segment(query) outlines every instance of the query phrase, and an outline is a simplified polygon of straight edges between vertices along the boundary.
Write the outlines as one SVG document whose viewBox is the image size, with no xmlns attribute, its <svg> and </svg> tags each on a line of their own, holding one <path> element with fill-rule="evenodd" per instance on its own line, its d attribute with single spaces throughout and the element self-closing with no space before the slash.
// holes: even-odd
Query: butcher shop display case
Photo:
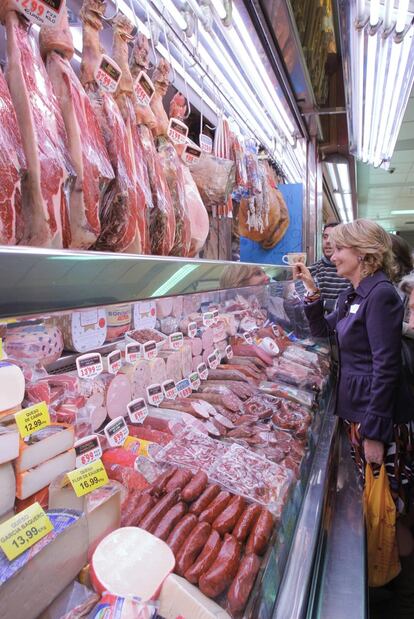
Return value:
<svg viewBox="0 0 414 619">
<path fill-rule="evenodd" d="M 344 436 L 333 413 L 335 377 L 331 365 L 329 342 L 312 340 L 301 303 L 302 285 L 293 281 L 290 267 L 100 253 L 6 248 L 0 249 L 0 444 L 8 447 L 7 455 L 0 459 L 0 523 L 36 505 L 45 510 L 54 526 L 58 510 L 77 510 L 79 531 L 84 516 L 89 526 L 82 549 L 71 558 L 71 569 L 62 571 L 60 533 L 46 543 L 32 545 L 31 555 L 16 568 L 0 541 L 0 605 L 22 578 L 38 589 L 30 608 L 16 598 L 2 617 L 36 617 L 66 596 L 78 573 L 88 571 L 96 593 L 145 599 L 142 587 L 158 599 L 157 613 L 162 617 L 238 617 L 292 619 L 308 617 L 365 617 L 365 559 L 361 495 Z M 126 527 L 118 541 L 129 545 L 135 538 L 128 526 L 143 529 L 143 545 L 152 540 L 155 563 L 141 579 L 125 576 L 121 591 L 112 578 L 113 566 L 106 556 L 115 542 L 109 536 L 120 527 Z M 33 563 L 43 557 L 44 592 L 39 592 Z M 134 566 L 120 560 L 118 572 L 130 574 Z M 82 480 L 91 466 L 101 466 L 100 473 Z M 45 579 L 54 571 L 59 574 L 52 585 Z M 21 410 L 29 427 L 21 432 Z M 133 558 L 140 563 L 139 548 Z"/>
</svg>

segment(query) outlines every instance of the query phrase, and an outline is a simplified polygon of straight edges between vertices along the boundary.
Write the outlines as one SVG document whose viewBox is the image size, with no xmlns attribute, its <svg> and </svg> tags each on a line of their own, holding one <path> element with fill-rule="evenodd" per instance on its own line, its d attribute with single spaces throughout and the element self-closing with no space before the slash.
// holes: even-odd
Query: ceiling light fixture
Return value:
<svg viewBox="0 0 414 619">
<path fill-rule="evenodd" d="M 414 209 L 409 209 L 407 210 L 393 210 L 391 211 L 391 215 L 409 215 L 414 214 Z"/>
<path fill-rule="evenodd" d="M 324 163 L 325 169 L 328 175 L 330 188 L 341 219 L 345 223 L 352 221 L 354 219 L 353 210 L 353 202 L 350 179 L 349 164 L 346 159 L 339 157 L 334 157 L 333 159 Z"/>
</svg>

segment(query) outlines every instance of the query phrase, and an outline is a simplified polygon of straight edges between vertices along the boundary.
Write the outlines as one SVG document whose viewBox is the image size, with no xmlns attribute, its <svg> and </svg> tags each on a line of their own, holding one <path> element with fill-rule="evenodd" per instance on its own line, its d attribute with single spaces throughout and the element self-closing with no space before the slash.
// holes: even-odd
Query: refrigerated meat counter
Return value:
<svg viewBox="0 0 414 619">
<path fill-rule="evenodd" d="M 12 413 L 46 400 L 52 422 L 73 427 L 73 443 L 50 476 L 27 483 L 29 470 L 22 473 L 21 449 L 13 463 L 16 473 L 15 497 L 3 512 L 2 521 L 37 501 L 49 512 L 54 476 L 85 465 L 80 456 L 85 437 L 98 437 L 103 459 L 119 447 L 134 454 L 134 472 L 153 493 L 155 473 L 164 475 L 178 467 L 187 483 L 197 472 L 239 509 L 239 520 L 252 504 L 273 523 L 263 544 L 254 539 L 255 522 L 243 538 L 238 521 L 218 525 L 221 549 L 230 536 L 237 540 L 237 561 L 221 587 L 214 582 L 213 565 L 179 593 L 198 605 L 211 604 L 209 616 L 293 619 L 309 617 L 366 617 L 365 553 L 361 493 L 342 430 L 333 414 L 334 382 L 328 342 L 311 340 L 300 300 L 301 291 L 292 279 L 289 267 L 82 252 L 5 248 L 0 250 L 0 332 L 5 364 L 19 368 L 26 382 L 24 392 L 8 386 L 7 396 L 12 404 L 0 416 L 3 426 L 14 420 Z M 248 599 L 241 594 L 240 566 L 251 551 L 258 557 L 248 582 Z M 120 524 L 140 525 L 124 494 L 118 520 L 107 524 L 106 533 Z M 125 486 L 130 501 L 129 475 L 118 477 L 113 463 L 106 466 L 109 476 Z M 54 589 L 46 601 L 42 598 L 31 612 L 39 614 L 61 591 Z M 192 503 L 181 486 L 182 513 L 195 511 Z M 97 532 L 89 554 L 79 561 L 86 564 L 101 539 Z M 161 588 L 160 616 L 168 616 Z M 0 604 L 8 583 L 5 575 L 0 585 Z M 187 574 L 176 555 L 180 581 Z M 59 578 L 62 590 L 72 584 Z"/>
</svg>

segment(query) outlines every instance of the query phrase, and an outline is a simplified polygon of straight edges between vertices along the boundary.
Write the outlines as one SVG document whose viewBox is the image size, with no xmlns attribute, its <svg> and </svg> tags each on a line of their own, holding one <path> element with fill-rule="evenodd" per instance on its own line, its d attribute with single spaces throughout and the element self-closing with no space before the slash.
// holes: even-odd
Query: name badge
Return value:
<svg viewBox="0 0 414 619">
<path fill-rule="evenodd" d="M 350 314 L 354 314 L 358 311 L 359 307 L 359 304 L 354 304 L 350 306 Z"/>
</svg>

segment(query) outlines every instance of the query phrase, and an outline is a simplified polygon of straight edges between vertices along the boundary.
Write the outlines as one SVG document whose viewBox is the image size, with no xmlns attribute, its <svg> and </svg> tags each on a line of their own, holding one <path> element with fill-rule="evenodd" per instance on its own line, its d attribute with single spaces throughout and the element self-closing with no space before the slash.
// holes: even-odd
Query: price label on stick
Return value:
<svg viewBox="0 0 414 619">
<path fill-rule="evenodd" d="M 76 468 L 79 468 L 95 461 L 102 457 L 102 449 L 100 443 L 99 437 L 96 435 L 90 435 L 85 437 L 84 437 L 75 442 L 74 446 L 76 455 Z"/>
<path fill-rule="evenodd" d="M 40 26 L 57 26 L 62 16 L 62 7 L 64 7 L 64 0 L 13 0 L 12 4 L 18 12 L 22 13 L 31 23 L 34 23 Z"/>
<path fill-rule="evenodd" d="M 188 331 L 187 329 L 188 335 L 189 337 L 193 339 L 195 336 L 196 338 L 197 330 L 197 326 L 196 322 L 190 322 L 188 325 Z"/>
<path fill-rule="evenodd" d="M 231 344 L 226 347 L 226 356 L 228 360 L 231 360 L 233 357 L 233 352 Z"/>
<path fill-rule="evenodd" d="M 190 394 L 191 396 L 192 390 L 191 385 L 189 379 L 187 378 L 178 382 L 176 386 L 177 386 L 178 397 L 182 398 L 185 397 L 189 397 Z"/>
<path fill-rule="evenodd" d="M 155 92 L 155 88 L 151 80 L 147 74 L 143 71 L 141 71 L 135 81 L 134 88 L 137 99 L 140 105 L 147 106 L 149 105 Z"/>
<path fill-rule="evenodd" d="M 194 145 L 186 144 L 186 145 L 182 154 L 182 159 L 187 165 L 191 165 L 195 163 L 200 159 L 201 155 L 201 150 L 198 146 Z"/>
<path fill-rule="evenodd" d="M 253 341 L 252 337 L 250 333 L 247 332 L 243 334 L 243 336 L 247 344 L 252 344 L 253 342 Z"/>
<path fill-rule="evenodd" d="M 151 405 L 158 406 L 160 405 L 164 398 L 164 396 L 162 388 L 160 384 L 152 384 L 147 387 L 147 397 L 148 401 Z"/>
<path fill-rule="evenodd" d="M 177 396 L 177 388 L 175 383 L 172 379 L 165 381 L 162 385 L 162 387 L 165 397 L 172 400 L 176 398 Z"/>
<path fill-rule="evenodd" d="M 95 73 L 95 79 L 101 89 L 106 92 L 111 93 L 116 92 L 122 73 L 120 67 L 108 56 L 104 54 L 101 58 Z"/>
<path fill-rule="evenodd" d="M 197 391 L 201 384 L 200 378 L 198 372 L 194 372 L 189 375 L 189 380 L 193 391 Z"/>
<path fill-rule="evenodd" d="M 139 398 L 130 402 L 127 406 L 128 414 L 130 419 L 132 423 L 143 423 L 148 414 L 147 404 L 143 398 Z"/>
<path fill-rule="evenodd" d="M 134 363 L 140 359 L 141 355 L 141 345 L 139 344 L 126 344 L 125 349 L 125 359 L 127 363 Z"/>
<path fill-rule="evenodd" d="M 170 347 L 174 350 L 178 350 L 182 347 L 184 342 L 183 339 L 183 334 L 180 332 L 174 332 L 176 333 L 172 333 L 169 337 L 169 343 Z"/>
<path fill-rule="evenodd" d="M 202 363 L 197 366 L 197 371 L 201 380 L 207 380 L 208 376 L 208 369 L 205 363 Z"/>
<path fill-rule="evenodd" d="M 121 368 L 122 364 L 121 353 L 119 350 L 115 350 L 110 353 L 107 357 L 108 372 L 112 374 L 117 374 Z"/>
<path fill-rule="evenodd" d="M 214 324 L 214 317 L 213 312 L 207 312 L 203 314 L 203 322 L 204 326 L 208 327 Z"/>
<path fill-rule="evenodd" d="M 77 357 L 76 361 L 77 371 L 80 378 L 88 379 L 92 379 L 102 373 L 103 369 L 103 362 L 100 353 L 88 353 Z"/>
<path fill-rule="evenodd" d="M 48 407 L 45 402 L 41 402 L 30 407 L 22 410 L 15 414 L 15 420 L 19 430 L 20 435 L 22 439 L 45 427 L 50 425 L 50 417 Z"/>
<path fill-rule="evenodd" d="M 175 144 L 185 144 L 187 140 L 188 132 L 188 127 L 181 121 L 175 118 L 171 118 L 168 127 L 167 134 Z"/>
<path fill-rule="evenodd" d="M 200 135 L 199 141 L 202 152 L 209 154 L 212 152 L 213 148 L 213 143 L 212 139 L 208 136 L 202 133 Z"/>
<path fill-rule="evenodd" d="M 212 312 L 213 316 L 214 324 L 216 324 L 218 322 L 219 318 L 219 311 L 217 309 Z"/>
<path fill-rule="evenodd" d="M 121 447 L 124 443 L 126 439 L 129 434 L 129 430 L 124 418 L 121 416 L 116 418 L 110 422 L 105 426 L 104 431 L 106 437 L 109 443 L 113 447 Z"/>
<path fill-rule="evenodd" d="M 215 369 L 217 368 L 218 364 L 218 360 L 216 355 L 214 351 L 213 353 L 209 355 L 207 359 L 209 368 L 214 370 Z"/>
<path fill-rule="evenodd" d="M 221 353 L 218 349 L 214 349 L 214 351 L 213 351 L 216 356 L 218 363 L 218 365 L 221 361 Z"/>
<path fill-rule="evenodd" d="M 145 359 L 149 360 L 153 359 L 157 357 L 157 347 L 156 342 L 152 340 L 145 343 L 144 343 L 142 347 L 143 351 L 143 355 Z"/>
<path fill-rule="evenodd" d="M 13 560 L 53 530 L 53 524 L 38 502 L 37 502 L 17 514 L 0 525 L 0 546 L 9 561 Z"/>
<path fill-rule="evenodd" d="M 67 476 L 75 492 L 77 497 L 81 497 L 106 484 L 109 480 L 102 461 L 99 459 L 92 463 L 67 473 Z"/>
</svg>

